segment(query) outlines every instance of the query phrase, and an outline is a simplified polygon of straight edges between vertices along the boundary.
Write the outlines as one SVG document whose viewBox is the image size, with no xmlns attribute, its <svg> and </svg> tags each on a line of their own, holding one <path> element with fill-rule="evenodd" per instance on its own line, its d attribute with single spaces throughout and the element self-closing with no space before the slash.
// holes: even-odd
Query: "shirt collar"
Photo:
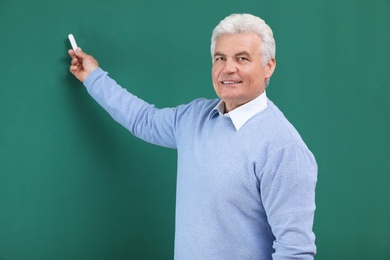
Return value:
<svg viewBox="0 0 390 260">
<path fill-rule="evenodd" d="M 239 131 L 242 126 L 251 118 L 256 114 L 264 110 L 267 106 L 267 100 L 266 93 L 265 90 L 262 94 L 253 100 L 233 110 L 228 113 L 224 113 L 225 106 L 223 101 L 221 100 L 212 111 L 213 116 L 217 110 L 220 115 L 230 117 L 237 131 Z"/>
</svg>

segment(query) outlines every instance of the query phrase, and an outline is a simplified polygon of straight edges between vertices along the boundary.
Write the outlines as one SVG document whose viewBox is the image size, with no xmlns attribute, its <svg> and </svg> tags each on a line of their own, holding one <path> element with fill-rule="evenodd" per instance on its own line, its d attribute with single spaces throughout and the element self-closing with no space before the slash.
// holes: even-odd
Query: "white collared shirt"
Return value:
<svg viewBox="0 0 390 260">
<path fill-rule="evenodd" d="M 237 131 L 251 118 L 256 114 L 264 110 L 267 106 L 267 98 L 265 90 L 262 94 L 253 100 L 245 104 L 240 106 L 233 110 L 227 113 L 224 112 L 225 106 L 223 101 L 221 100 L 214 109 L 217 109 L 220 115 L 230 117 Z"/>
</svg>

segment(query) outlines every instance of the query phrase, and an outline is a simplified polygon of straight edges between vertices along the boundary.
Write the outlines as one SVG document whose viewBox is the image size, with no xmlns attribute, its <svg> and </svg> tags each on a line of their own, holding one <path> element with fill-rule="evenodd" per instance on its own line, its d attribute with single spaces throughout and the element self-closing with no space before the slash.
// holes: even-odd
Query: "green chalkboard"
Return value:
<svg viewBox="0 0 390 260">
<path fill-rule="evenodd" d="M 233 12 L 248 12 L 260 16 L 273 28 L 277 46 L 277 67 L 266 94 L 277 104 L 296 127 L 316 157 L 319 165 L 319 176 L 316 196 L 317 206 L 314 229 L 317 237 L 318 259 L 390 259 L 390 136 L 390 2 L 386 0 L 372 2 L 359 0 L 234 1 L 230 0 L 199 1 L 66 0 L 0 0 L 0 7 L 0 109 L 0 259 L 173 259 L 176 163 L 176 151 L 147 144 L 137 139 L 110 118 L 89 96 L 82 85 L 69 73 L 68 34 L 73 33 L 83 50 L 94 55 L 105 70 L 125 88 L 158 107 L 175 106 L 199 97 L 216 98 L 211 82 L 211 60 L 209 47 L 212 30 L 221 19 Z"/>
</svg>

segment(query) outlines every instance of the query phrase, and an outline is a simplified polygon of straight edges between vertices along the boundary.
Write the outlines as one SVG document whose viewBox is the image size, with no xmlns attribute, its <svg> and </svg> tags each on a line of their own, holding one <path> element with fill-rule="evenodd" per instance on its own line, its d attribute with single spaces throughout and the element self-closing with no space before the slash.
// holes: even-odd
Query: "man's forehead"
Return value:
<svg viewBox="0 0 390 260">
<path fill-rule="evenodd" d="M 261 38 L 257 34 L 251 33 L 244 33 L 242 34 L 228 34 L 222 35 L 217 39 L 214 52 L 214 56 L 218 53 L 226 55 L 234 55 L 247 53 L 245 54 L 251 54 L 258 53 L 259 48 L 261 43 Z"/>
</svg>

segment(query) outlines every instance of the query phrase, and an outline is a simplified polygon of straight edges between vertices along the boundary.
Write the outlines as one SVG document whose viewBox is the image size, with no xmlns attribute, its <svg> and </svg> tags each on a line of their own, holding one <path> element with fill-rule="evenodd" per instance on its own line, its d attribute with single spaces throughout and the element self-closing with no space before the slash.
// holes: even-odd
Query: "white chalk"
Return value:
<svg viewBox="0 0 390 260">
<path fill-rule="evenodd" d="M 77 50 L 78 46 L 77 45 L 74 37 L 73 34 L 69 34 L 68 37 L 74 51 L 77 56 Z"/>
</svg>

